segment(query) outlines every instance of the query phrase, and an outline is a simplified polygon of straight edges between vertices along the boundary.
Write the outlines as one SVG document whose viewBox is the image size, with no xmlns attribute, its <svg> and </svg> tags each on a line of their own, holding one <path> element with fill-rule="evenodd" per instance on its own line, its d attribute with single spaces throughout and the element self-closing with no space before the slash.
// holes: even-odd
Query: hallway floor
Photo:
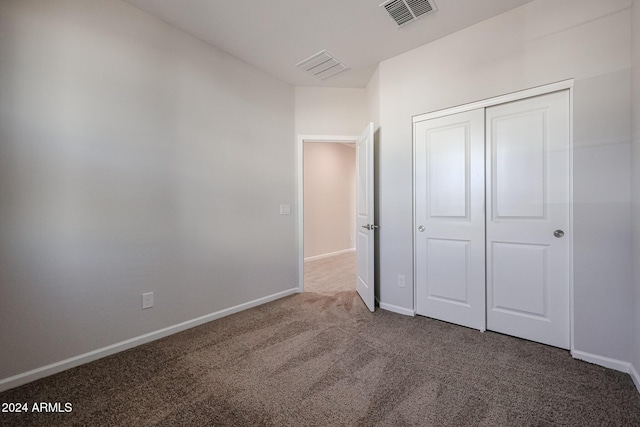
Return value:
<svg viewBox="0 0 640 427">
<path fill-rule="evenodd" d="M 304 262 L 304 288 L 305 292 L 313 292 L 323 294 L 334 294 L 338 292 L 355 290 L 356 270 L 356 251 L 333 256 Z"/>
</svg>

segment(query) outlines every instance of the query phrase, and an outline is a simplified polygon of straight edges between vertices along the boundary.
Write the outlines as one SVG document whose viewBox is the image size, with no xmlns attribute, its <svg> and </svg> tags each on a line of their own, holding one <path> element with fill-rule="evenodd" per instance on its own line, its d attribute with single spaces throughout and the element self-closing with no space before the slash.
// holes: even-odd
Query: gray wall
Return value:
<svg viewBox="0 0 640 427">
<path fill-rule="evenodd" d="M 294 108 L 293 88 L 119 1 L 5 0 L 0 2 L 0 322 L 0 380 L 4 378 L 297 286 L 294 216 L 279 216 L 279 203 L 294 203 L 295 169 Z M 155 308 L 141 311 L 141 293 L 155 292 Z"/>
<path fill-rule="evenodd" d="M 297 135 L 325 135 L 356 136 L 362 133 L 367 123 L 366 110 L 367 106 L 366 91 L 362 88 L 339 88 L 317 87 L 295 87 L 295 127 Z"/>
<path fill-rule="evenodd" d="M 632 187 L 633 197 L 633 205 L 634 273 L 634 328 L 633 332 L 634 348 L 633 364 L 637 373 L 640 373 L 640 0 L 634 0 L 632 12 L 632 28 L 633 32 L 632 53 L 633 66 L 632 83 L 632 96 L 633 102 L 632 106 L 633 142 L 633 155 L 632 159 L 633 179 Z M 640 381 L 640 377 L 636 378 Z"/>
<path fill-rule="evenodd" d="M 380 68 L 380 146 L 379 185 L 381 269 L 380 302 L 403 309 L 413 309 L 412 210 L 412 116 L 570 78 L 575 78 L 574 105 L 574 216 L 575 348 L 581 351 L 624 361 L 632 360 L 632 280 L 630 196 L 631 62 L 631 27 L 630 0 L 568 0 L 560 2 L 552 0 L 537 0 L 526 5 L 381 63 Z M 406 289 L 397 287 L 397 274 L 405 274 L 407 281 Z"/>
</svg>

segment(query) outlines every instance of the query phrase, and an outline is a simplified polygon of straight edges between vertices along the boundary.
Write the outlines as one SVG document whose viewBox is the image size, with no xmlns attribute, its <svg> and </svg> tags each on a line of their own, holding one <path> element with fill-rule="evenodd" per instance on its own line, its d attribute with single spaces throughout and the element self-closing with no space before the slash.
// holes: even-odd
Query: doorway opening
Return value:
<svg viewBox="0 0 640 427">
<path fill-rule="evenodd" d="M 380 227 L 375 224 L 374 141 L 374 125 L 371 121 L 359 136 L 299 136 L 297 150 L 298 217 L 296 230 L 298 237 L 298 273 L 299 293 L 304 291 L 305 226 L 304 207 L 304 143 L 336 142 L 355 145 L 355 230 L 354 235 L 356 259 L 356 291 L 366 306 L 372 313 L 375 309 L 375 260 L 376 230 Z"/>
<path fill-rule="evenodd" d="M 355 247 L 356 201 L 356 145 L 357 137 L 345 136 L 301 137 L 299 145 L 302 174 L 299 180 L 299 206 L 300 266 L 300 291 L 329 294 L 356 289 L 356 251 Z"/>
</svg>

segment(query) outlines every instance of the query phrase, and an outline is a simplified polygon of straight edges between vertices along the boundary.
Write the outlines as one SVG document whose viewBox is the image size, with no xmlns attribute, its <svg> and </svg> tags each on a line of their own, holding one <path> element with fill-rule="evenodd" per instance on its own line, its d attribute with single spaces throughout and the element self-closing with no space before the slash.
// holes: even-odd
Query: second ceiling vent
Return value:
<svg viewBox="0 0 640 427">
<path fill-rule="evenodd" d="M 413 21 L 419 17 L 436 11 L 437 9 L 433 0 L 389 0 L 380 5 L 380 7 L 384 7 L 390 16 L 396 23 L 399 27 Z"/>
<path fill-rule="evenodd" d="M 322 50 L 316 54 L 296 64 L 296 67 L 300 68 L 318 78 L 322 80 L 339 73 L 348 69 L 348 67 L 338 60 L 325 50 Z"/>
</svg>

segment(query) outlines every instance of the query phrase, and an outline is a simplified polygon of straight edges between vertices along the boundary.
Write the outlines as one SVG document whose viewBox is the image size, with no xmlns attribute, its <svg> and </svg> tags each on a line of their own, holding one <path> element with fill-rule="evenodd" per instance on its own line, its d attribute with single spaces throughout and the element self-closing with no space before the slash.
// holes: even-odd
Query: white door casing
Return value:
<svg viewBox="0 0 640 427">
<path fill-rule="evenodd" d="M 486 189 L 487 211 L 486 215 L 487 295 L 487 329 L 567 349 L 570 345 L 569 300 L 569 271 L 570 178 L 569 174 L 570 148 L 569 91 L 564 91 L 486 108 Z"/>
<path fill-rule="evenodd" d="M 416 254 L 416 313 L 423 315 L 485 331 L 485 261 L 484 196 L 484 111 L 480 109 L 419 122 L 414 126 L 415 156 L 415 223 L 414 238 Z"/>
<path fill-rule="evenodd" d="M 374 199 L 374 137 L 373 122 L 369 124 L 358 139 L 356 145 L 356 269 L 356 290 L 370 311 L 375 311 L 375 285 L 374 281 L 375 261 L 374 255 L 375 241 L 375 232 Z"/>
</svg>

